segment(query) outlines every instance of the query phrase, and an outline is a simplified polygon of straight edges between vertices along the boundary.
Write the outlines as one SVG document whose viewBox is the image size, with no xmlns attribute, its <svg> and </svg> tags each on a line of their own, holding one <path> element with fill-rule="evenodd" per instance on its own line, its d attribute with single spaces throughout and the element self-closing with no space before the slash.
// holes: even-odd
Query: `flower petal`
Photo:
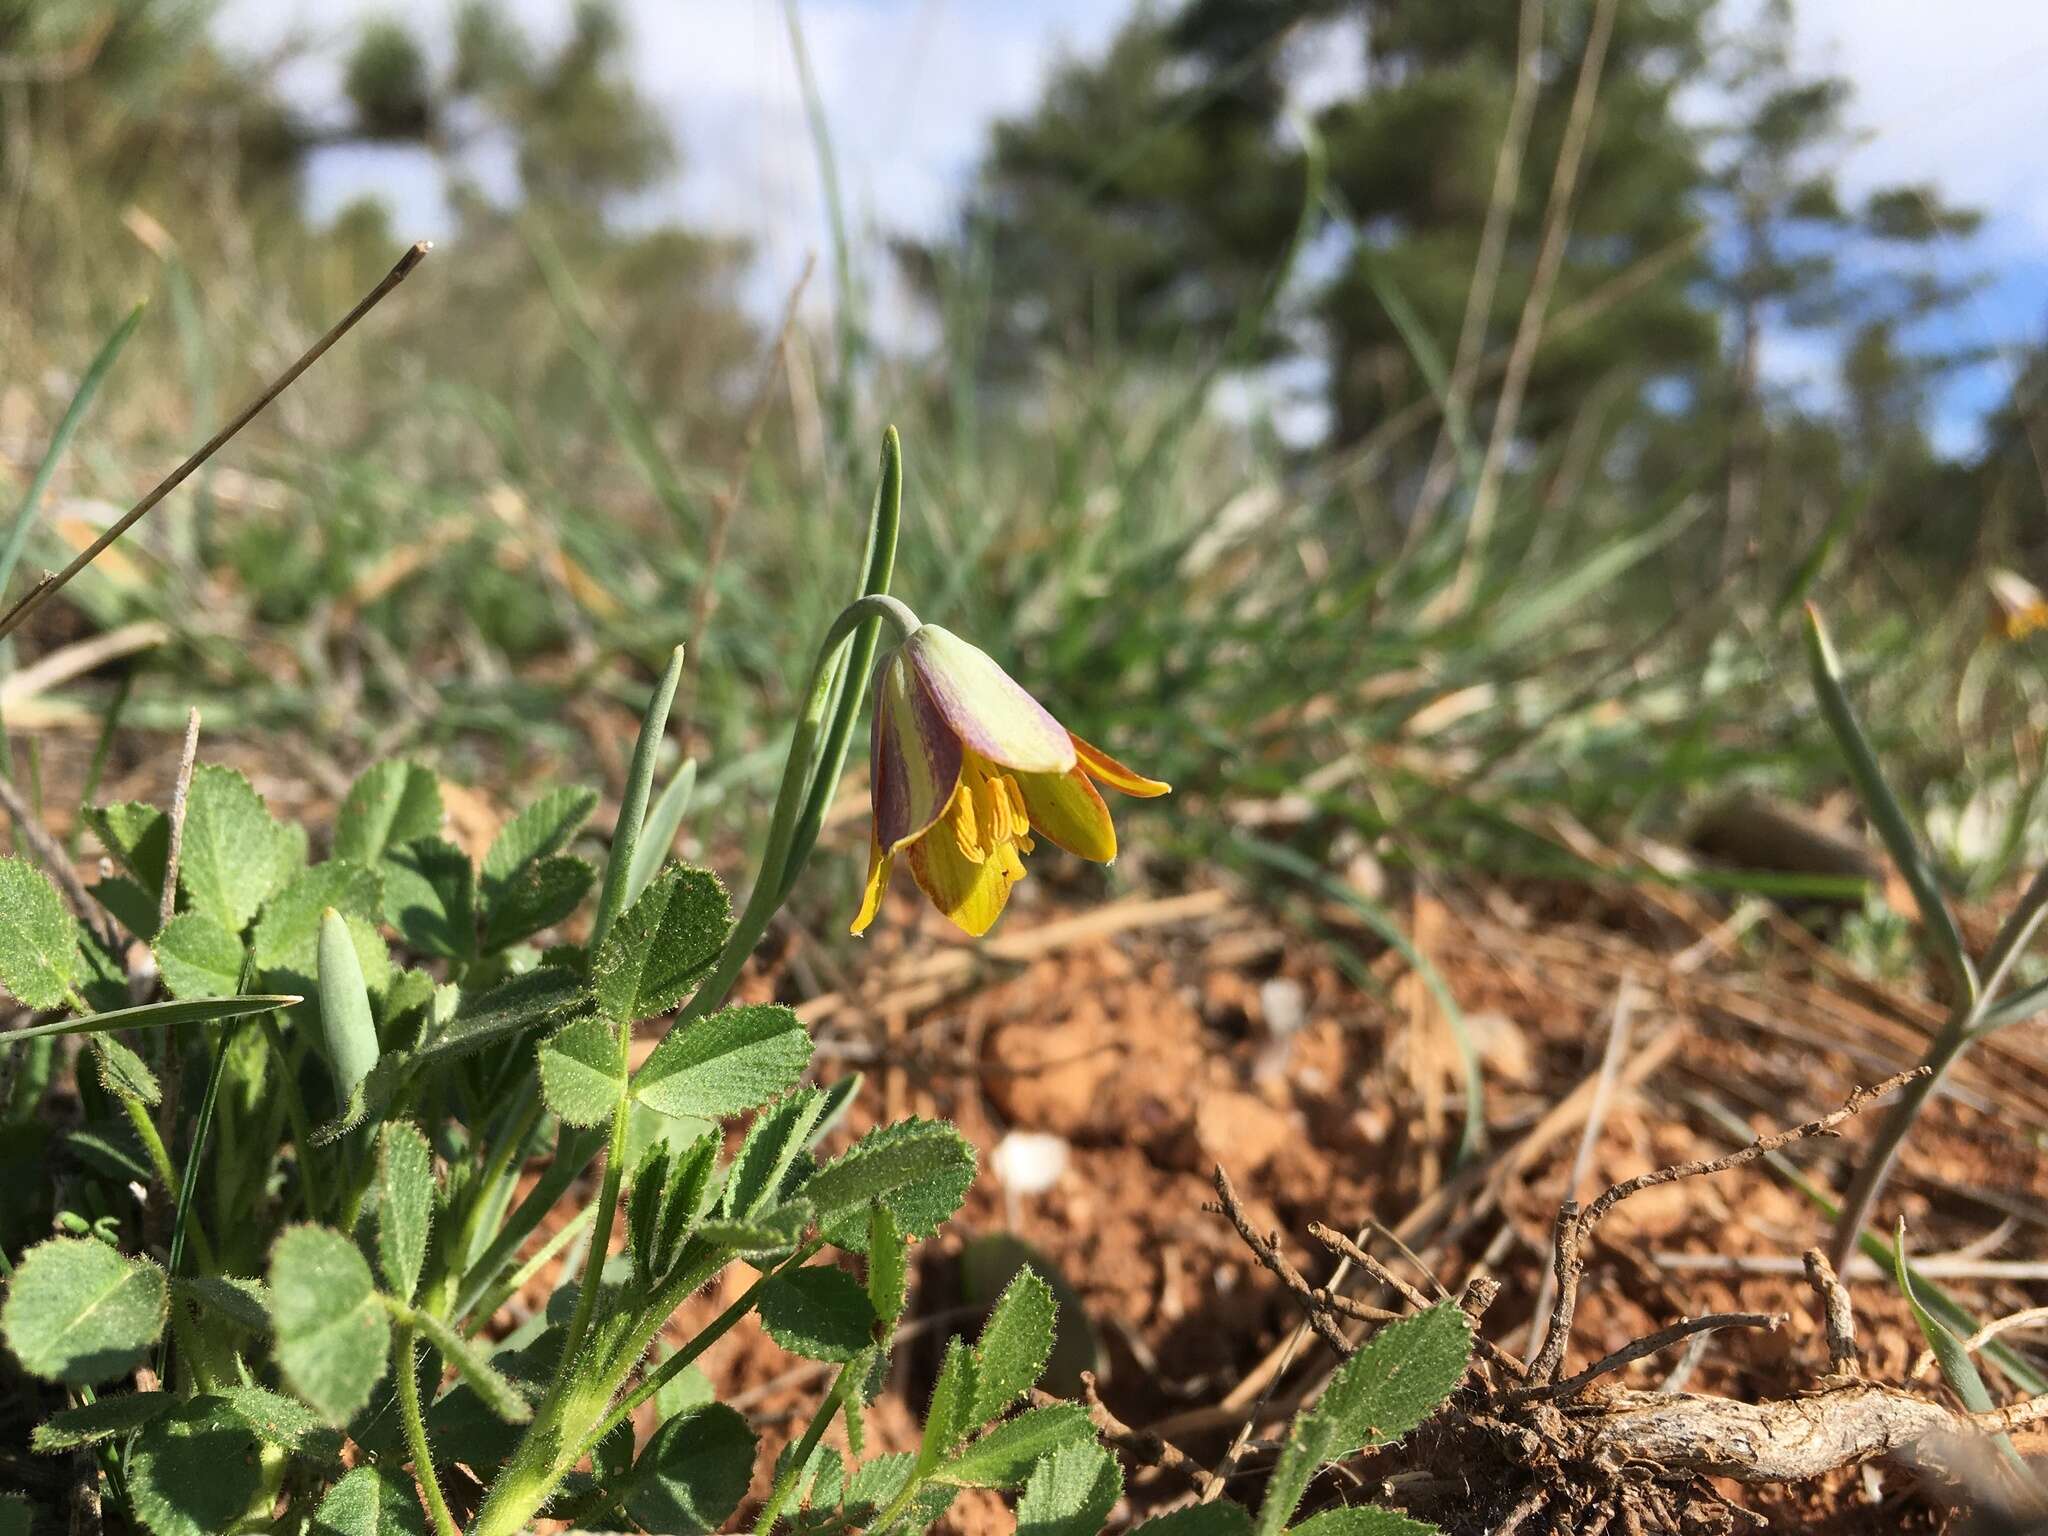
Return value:
<svg viewBox="0 0 2048 1536">
<path fill-rule="evenodd" d="M 961 742 L 938 713 L 900 648 L 884 662 L 876 687 L 871 733 L 871 797 L 874 831 L 880 847 L 891 855 L 928 830 L 941 815 L 958 785 L 962 761 Z"/>
<path fill-rule="evenodd" d="M 895 856 L 884 852 L 871 831 L 870 860 L 862 903 L 849 931 L 854 937 L 863 934 L 876 915 L 889 882 Z"/>
<path fill-rule="evenodd" d="M 1017 772 L 1064 773 L 1075 765 L 1075 747 L 1068 734 L 1042 706 L 983 651 L 936 625 L 922 625 L 901 647 L 929 692 L 934 706 L 961 741 L 994 764 Z"/>
<path fill-rule="evenodd" d="M 1076 735 L 1071 738 L 1081 766 L 1093 777 L 1131 796 L 1149 798 L 1166 795 L 1172 788 L 1166 782 L 1145 778 Z"/>
<path fill-rule="evenodd" d="M 968 858 L 943 825 L 909 845 L 908 858 L 916 883 L 943 914 L 971 936 L 980 937 L 992 927 L 1006 904 L 1011 885 L 1021 874 L 1021 863 L 995 856 L 978 863 Z"/>
<path fill-rule="evenodd" d="M 1019 774 L 1014 777 L 1024 799 L 1032 828 L 1068 851 L 1088 860 L 1106 863 L 1116 858 L 1117 846 L 1115 831 L 1107 806 L 1082 767 L 1078 765 L 1066 775 Z"/>
</svg>

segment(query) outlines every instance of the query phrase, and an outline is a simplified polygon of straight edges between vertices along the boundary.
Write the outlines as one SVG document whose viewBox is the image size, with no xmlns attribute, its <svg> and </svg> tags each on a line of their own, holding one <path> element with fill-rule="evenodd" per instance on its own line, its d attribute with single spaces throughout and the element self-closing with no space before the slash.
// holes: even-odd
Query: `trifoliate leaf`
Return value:
<svg viewBox="0 0 2048 1536">
<path fill-rule="evenodd" d="M 995 1427 L 932 1473 L 934 1480 L 955 1485 L 1009 1489 L 1021 1486 L 1039 1459 L 1070 1444 L 1093 1442 L 1094 1428 L 1086 1409 L 1078 1404 L 1064 1403 L 1031 1409 Z"/>
<path fill-rule="evenodd" d="M 178 999 L 191 999 L 233 996 L 240 988 L 245 955 L 241 941 L 212 917 L 197 910 L 176 915 L 156 936 L 152 949 L 167 990 Z"/>
<path fill-rule="evenodd" d="M 232 1276 L 181 1276 L 172 1282 L 173 1291 L 209 1321 L 221 1321 L 246 1333 L 266 1333 L 271 1328 L 268 1289 L 255 1278 Z"/>
<path fill-rule="evenodd" d="M 670 864 L 620 916 L 600 946 L 591 969 L 599 1007 L 613 1020 L 627 1024 L 662 1013 L 674 1007 L 716 962 L 732 925 L 731 900 L 718 879 L 706 870 Z"/>
<path fill-rule="evenodd" d="M 1099 1536 L 1111 1511 L 1123 1493 L 1122 1475 L 1112 1454 L 1093 1441 L 1078 1441 L 1061 1447 L 1040 1460 L 1030 1473 L 1017 1506 L 1017 1536 Z"/>
<path fill-rule="evenodd" d="M 234 1527 L 254 1502 L 263 1477 L 261 1437 L 220 1397 L 200 1396 L 153 1420 L 139 1434 L 127 1461 L 130 1498 L 137 1513 L 156 1536 L 215 1536 Z"/>
<path fill-rule="evenodd" d="M 755 1437 L 742 1415 L 719 1403 L 680 1412 L 662 1425 L 639 1456 L 626 1482 L 623 1500 L 627 1513 L 644 1528 L 671 1536 L 705 1536 L 720 1529 L 745 1495 L 751 1479 L 756 1452 Z"/>
<path fill-rule="evenodd" d="M 231 934 L 240 935 L 266 900 L 295 874 L 300 855 L 293 836 L 273 819 L 265 803 L 241 773 L 218 765 L 202 764 L 195 769 L 189 792 L 181 848 L 179 882 L 189 908 L 207 915 Z"/>
<path fill-rule="evenodd" d="M 732 1007 L 670 1030 L 634 1076 L 633 1090 L 638 1100 L 661 1113 L 715 1120 L 753 1109 L 795 1084 L 809 1059 L 813 1043 L 793 1012 L 779 1004 Z"/>
<path fill-rule="evenodd" d="M 390 1324 L 367 1264 L 351 1240 L 329 1228 L 303 1225 L 288 1227 L 273 1246 L 269 1276 L 277 1359 L 287 1384 L 331 1425 L 345 1425 L 365 1404 L 386 1368 Z"/>
<path fill-rule="evenodd" d="M 392 849 L 440 834 L 444 811 L 436 775 L 418 764 L 388 759 L 371 766 L 354 782 L 337 815 L 333 855 L 372 868 Z"/>
<path fill-rule="evenodd" d="M 35 1429 L 31 1443 L 35 1452 L 55 1454 L 131 1433 L 176 1405 L 179 1399 L 172 1393 L 156 1391 L 107 1396 L 60 1412 Z"/>
<path fill-rule="evenodd" d="M 1042 1372 L 1053 1345 L 1057 1308 L 1050 1285 L 1028 1269 L 1019 1272 L 996 1304 L 977 1345 L 976 1391 L 969 1416 L 971 1423 L 986 1423 L 1007 1408 L 1033 1386 Z"/>
<path fill-rule="evenodd" d="M 806 1358 L 823 1361 L 848 1361 L 871 1343 L 876 1314 L 863 1286 L 848 1273 L 829 1265 L 811 1265 L 774 1275 L 763 1287 L 757 1304 L 760 1318 L 768 1333 L 783 1349 Z"/>
<path fill-rule="evenodd" d="M 400 1300 L 411 1302 L 418 1285 L 434 1213 L 435 1187 L 432 1150 L 423 1134 L 411 1123 L 387 1122 L 379 1131 L 377 1150 L 377 1250 L 380 1270 L 387 1286 Z"/>
<path fill-rule="evenodd" d="M 254 1431 L 262 1440 L 309 1460 L 330 1464 L 338 1461 L 343 1443 L 340 1432 L 324 1424 L 302 1404 L 289 1397 L 256 1386 L 234 1386 L 223 1389 L 220 1396 L 230 1413 Z"/>
<path fill-rule="evenodd" d="M 337 1481 L 314 1512 L 308 1536 L 427 1536 L 427 1522 L 411 1483 L 379 1468 L 365 1465 L 354 1468 Z"/>
<path fill-rule="evenodd" d="M 95 1384 L 126 1375 L 142 1360 L 162 1332 L 168 1295 L 163 1270 L 144 1260 L 129 1257 L 94 1239 L 56 1238 L 33 1246 L 16 1268 L 0 1313 L 0 1332 L 23 1367 L 38 1377 L 74 1386 Z"/>
<path fill-rule="evenodd" d="M 542 1087 L 548 1106 L 570 1125 L 590 1126 L 609 1119 L 627 1088 L 627 1064 L 621 1049 L 619 1027 L 598 1014 L 591 1014 L 571 1022 L 539 1046 L 538 1063 Z"/>
<path fill-rule="evenodd" d="M 73 919 L 58 891 L 43 872 L 22 858 L 0 858 L 0 984 L 28 1009 L 51 1009 L 62 1005 L 79 975 L 80 962 Z"/>
</svg>

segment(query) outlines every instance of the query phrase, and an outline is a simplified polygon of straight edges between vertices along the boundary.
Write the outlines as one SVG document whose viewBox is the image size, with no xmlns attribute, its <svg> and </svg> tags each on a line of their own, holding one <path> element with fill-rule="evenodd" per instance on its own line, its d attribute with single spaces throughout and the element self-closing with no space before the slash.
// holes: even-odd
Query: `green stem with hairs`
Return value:
<svg viewBox="0 0 2048 1536">
<path fill-rule="evenodd" d="M 396 1330 L 396 1359 L 400 1412 L 406 1440 L 413 1460 L 415 1477 L 423 1493 L 438 1536 L 462 1536 L 445 1501 L 433 1463 L 425 1429 L 418 1392 L 414 1343 L 415 1327 L 411 1321 L 401 1321 Z"/>
</svg>

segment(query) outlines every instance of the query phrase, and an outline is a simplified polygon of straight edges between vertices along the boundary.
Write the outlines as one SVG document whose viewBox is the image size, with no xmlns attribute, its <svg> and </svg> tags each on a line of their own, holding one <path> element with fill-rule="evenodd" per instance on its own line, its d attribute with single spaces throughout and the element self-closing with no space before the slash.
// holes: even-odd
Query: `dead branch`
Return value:
<svg viewBox="0 0 2048 1536">
<path fill-rule="evenodd" d="M 1861 1369 L 1855 1338 L 1854 1315 L 1847 1290 L 1841 1283 L 1823 1250 L 1814 1247 L 1804 1254 L 1806 1276 L 1822 1303 L 1825 1330 L 1830 1359 L 1830 1375 L 1846 1378 L 1860 1377 Z"/>
</svg>

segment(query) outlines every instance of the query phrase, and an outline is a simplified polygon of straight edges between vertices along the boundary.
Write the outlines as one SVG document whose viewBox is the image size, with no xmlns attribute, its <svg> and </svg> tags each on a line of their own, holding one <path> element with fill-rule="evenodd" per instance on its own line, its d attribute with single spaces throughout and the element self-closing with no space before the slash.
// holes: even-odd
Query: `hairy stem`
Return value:
<svg viewBox="0 0 2048 1536">
<path fill-rule="evenodd" d="M 427 1440 L 417 1386 L 414 1324 L 403 1320 L 396 1330 L 396 1361 L 400 1410 L 406 1440 L 413 1459 L 415 1477 L 423 1493 L 438 1536 L 460 1536 L 460 1532 L 451 1515 L 440 1487 Z"/>
</svg>

